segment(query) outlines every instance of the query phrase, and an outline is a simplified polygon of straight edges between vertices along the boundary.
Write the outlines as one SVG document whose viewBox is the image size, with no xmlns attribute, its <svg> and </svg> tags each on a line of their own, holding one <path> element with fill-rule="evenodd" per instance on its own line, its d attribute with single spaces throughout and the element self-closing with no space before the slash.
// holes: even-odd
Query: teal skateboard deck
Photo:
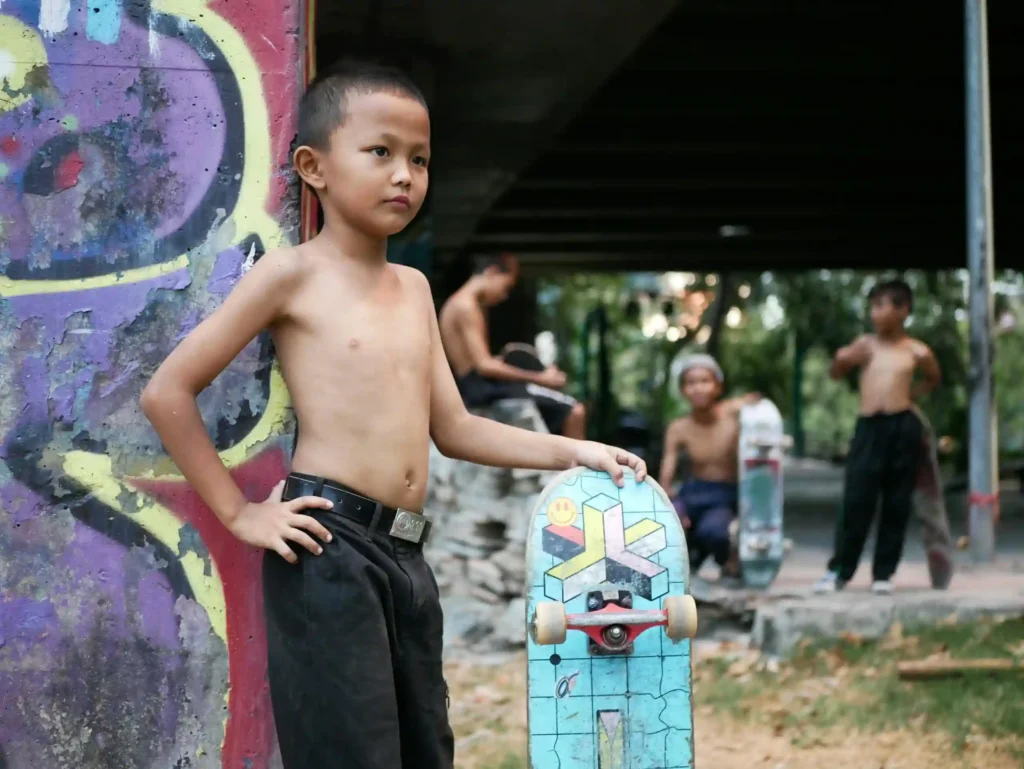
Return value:
<svg viewBox="0 0 1024 769">
<path fill-rule="evenodd" d="M 690 640 L 696 632 L 696 609 L 689 590 L 689 561 L 681 524 L 667 494 L 650 478 L 639 484 L 627 469 L 624 488 L 617 487 L 607 473 L 578 468 L 562 473 L 544 489 L 531 516 L 527 554 L 527 575 L 529 767 L 542 769 L 692 769 L 694 760 Z"/>
<path fill-rule="evenodd" d="M 781 567 L 785 551 L 783 532 L 783 450 L 789 443 L 784 433 L 782 417 L 775 405 L 765 398 L 756 403 L 745 406 L 740 410 L 739 465 L 738 552 L 744 585 L 754 588 L 766 588 L 773 582 Z"/>
</svg>

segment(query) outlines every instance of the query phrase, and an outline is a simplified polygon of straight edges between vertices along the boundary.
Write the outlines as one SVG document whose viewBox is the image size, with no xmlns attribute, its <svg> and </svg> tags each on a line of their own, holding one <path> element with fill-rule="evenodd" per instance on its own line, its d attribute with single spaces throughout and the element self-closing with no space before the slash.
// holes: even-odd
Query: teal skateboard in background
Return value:
<svg viewBox="0 0 1024 769">
<path fill-rule="evenodd" d="M 747 587 L 766 588 L 773 582 L 781 567 L 785 551 L 785 542 L 783 536 L 783 450 L 791 444 L 790 438 L 784 434 L 782 417 L 776 406 L 766 398 L 745 407 L 740 410 L 738 516 L 738 538 L 737 547 L 743 582 Z"/>
<path fill-rule="evenodd" d="M 542 769 L 693 769 L 693 725 L 690 642 L 697 629 L 696 605 L 689 594 L 689 558 L 679 518 L 665 492 L 650 478 L 639 484 L 627 469 L 624 488 L 617 487 L 607 473 L 578 468 L 562 473 L 544 489 L 531 516 L 527 554 L 527 575 L 529 767 Z"/>
</svg>

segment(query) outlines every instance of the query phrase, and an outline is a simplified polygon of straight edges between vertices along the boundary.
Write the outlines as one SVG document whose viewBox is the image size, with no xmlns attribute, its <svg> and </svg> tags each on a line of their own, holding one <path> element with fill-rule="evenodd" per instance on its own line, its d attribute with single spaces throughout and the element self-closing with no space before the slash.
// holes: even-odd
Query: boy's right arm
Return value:
<svg viewBox="0 0 1024 769">
<path fill-rule="evenodd" d="M 867 363 L 870 357 L 870 339 L 868 335 L 862 335 L 848 345 L 841 348 L 836 352 L 830 367 L 829 373 L 832 379 L 838 380 L 843 378 L 853 369 Z"/>
<path fill-rule="evenodd" d="M 315 553 L 321 548 L 303 529 L 329 541 L 331 535 L 315 519 L 296 514 L 305 507 L 330 507 L 329 501 L 319 498 L 301 498 L 285 503 L 280 502 L 281 485 L 262 503 L 249 503 L 230 476 L 208 435 L 195 399 L 257 334 L 280 317 L 286 301 L 302 277 L 291 253 L 278 251 L 266 254 L 244 275 L 220 307 L 194 329 L 164 361 L 142 392 L 140 405 L 184 477 L 231 532 L 249 544 L 272 549 L 291 562 L 298 560 L 285 540 L 295 541 Z"/>
<path fill-rule="evenodd" d="M 668 492 L 676 474 L 679 448 L 682 438 L 681 433 L 682 425 L 678 420 L 670 423 L 665 432 L 661 464 L 658 478 L 660 486 Z"/>
</svg>

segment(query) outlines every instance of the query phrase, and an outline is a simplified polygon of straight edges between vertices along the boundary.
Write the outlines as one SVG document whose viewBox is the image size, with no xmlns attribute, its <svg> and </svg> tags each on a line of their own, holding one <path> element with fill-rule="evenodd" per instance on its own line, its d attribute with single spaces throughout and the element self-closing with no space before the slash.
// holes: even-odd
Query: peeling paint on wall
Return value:
<svg viewBox="0 0 1024 769">
<path fill-rule="evenodd" d="M 258 552 L 233 539 L 181 478 L 138 408 L 140 388 L 176 343 L 221 302 L 253 258 L 291 238 L 296 206 L 285 175 L 298 91 L 298 0 L 2 0 L 0 15 L 0 627 L 0 769 L 214 769 L 270 769 L 279 765 L 268 695 Z M 286 470 L 290 413 L 268 337 L 251 343 L 198 400 L 220 454 L 249 498 L 263 498 Z"/>
</svg>

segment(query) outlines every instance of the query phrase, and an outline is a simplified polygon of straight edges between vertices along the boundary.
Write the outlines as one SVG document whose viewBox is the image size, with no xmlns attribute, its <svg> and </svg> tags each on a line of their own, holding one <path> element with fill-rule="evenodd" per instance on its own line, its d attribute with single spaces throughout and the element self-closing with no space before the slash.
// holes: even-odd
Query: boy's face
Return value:
<svg viewBox="0 0 1024 769">
<path fill-rule="evenodd" d="M 703 368 L 693 368 L 686 372 L 682 385 L 682 393 L 690 402 L 694 408 L 702 409 L 710 407 L 719 397 L 721 390 L 721 385 L 710 370 Z"/>
<path fill-rule="evenodd" d="M 495 266 L 490 266 L 483 272 L 483 288 L 481 297 L 487 306 L 493 306 L 504 302 L 508 297 L 515 284 L 515 274 L 504 272 Z"/>
<path fill-rule="evenodd" d="M 873 297 L 870 304 L 870 319 L 875 330 L 883 333 L 902 328 L 908 315 L 908 307 L 904 305 L 898 305 L 893 302 L 891 297 L 884 295 Z"/>
<path fill-rule="evenodd" d="M 428 187 L 428 165 L 430 154 L 430 124 L 427 109 L 413 98 L 384 92 L 364 93 L 350 91 L 346 98 L 346 120 L 333 132 L 329 152 L 317 154 L 319 177 L 322 183 L 318 191 L 324 205 L 333 209 L 346 223 L 374 237 L 386 237 L 399 232 L 414 218 L 423 203 Z"/>
</svg>

